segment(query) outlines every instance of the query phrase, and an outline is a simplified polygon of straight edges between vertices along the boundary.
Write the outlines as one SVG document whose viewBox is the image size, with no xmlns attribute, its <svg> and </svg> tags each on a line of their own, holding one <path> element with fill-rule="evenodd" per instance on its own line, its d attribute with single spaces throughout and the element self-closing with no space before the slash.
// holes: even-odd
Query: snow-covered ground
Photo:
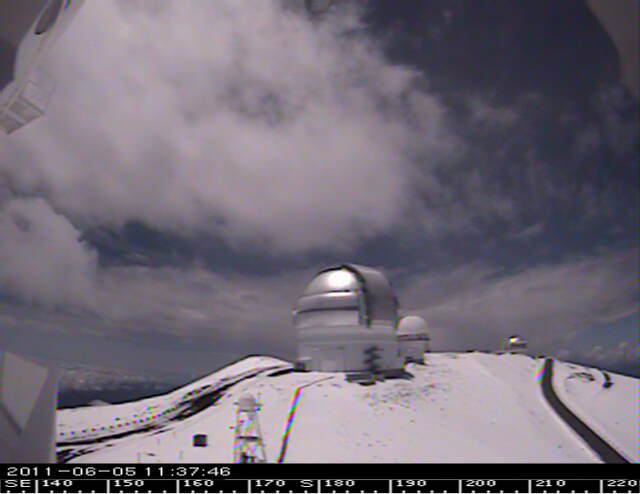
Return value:
<svg viewBox="0 0 640 494">
<path fill-rule="evenodd" d="M 539 372 L 545 361 L 522 355 L 473 353 L 429 353 L 426 365 L 409 364 L 407 378 L 391 379 L 368 386 L 346 381 L 344 373 L 292 372 L 290 363 L 268 357 L 249 357 L 169 394 L 126 404 L 61 410 L 58 420 L 58 454 L 74 462 L 231 462 L 237 398 L 251 392 L 263 405 L 258 415 L 266 447 L 267 459 L 272 463 L 278 456 L 293 396 L 297 388 L 303 386 L 292 426 L 285 462 L 597 462 L 598 458 L 546 403 L 539 382 Z M 613 445 L 633 454 L 637 445 L 637 424 L 631 418 L 638 411 L 634 403 L 638 381 L 611 374 L 616 384 L 600 397 L 597 408 L 590 408 L 588 425 L 597 424 L 597 432 Z M 577 382 L 569 385 L 571 399 L 567 404 L 572 408 L 592 403 L 594 391 Z M 208 447 L 192 447 L 194 434 L 208 434 Z M 557 363 L 557 382 L 567 381 L 563 373 L 569 364 Z"/>
<path fill-rule="evenodd" d="M 630 462 L 638 462 L 640 458 L 640 432 L 639 383 L 638 379 L 569 363 L 557 362 L 554 368 L 554 388 L 557 395 L 563 403 L 571 409 L 573 413 L 606 441 Z"/>
</svg>

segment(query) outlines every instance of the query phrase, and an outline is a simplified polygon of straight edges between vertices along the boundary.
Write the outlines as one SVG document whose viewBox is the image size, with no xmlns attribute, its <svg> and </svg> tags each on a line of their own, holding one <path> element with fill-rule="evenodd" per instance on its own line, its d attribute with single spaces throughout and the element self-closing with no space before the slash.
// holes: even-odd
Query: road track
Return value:
<svg viewBox="0 0 640 494">
<path fill-rule="evenodd" d="M 602 438 L 583 422 L 564 404 L 560 401 L 553 388 L 553 359 L 547 358 L 544 365 L 544 371 L 541 384 L 544 397 L 553 409 L 589 446 L 601 459 L 605 463 L 631 463 L 621 455 Z"/>
</svg>

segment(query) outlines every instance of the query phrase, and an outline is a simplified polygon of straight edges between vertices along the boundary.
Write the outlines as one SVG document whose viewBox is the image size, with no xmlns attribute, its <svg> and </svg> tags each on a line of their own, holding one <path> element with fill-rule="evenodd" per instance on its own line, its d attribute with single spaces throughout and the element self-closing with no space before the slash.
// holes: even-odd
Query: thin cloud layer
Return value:
<svg viewBox="0 0 640 494">
<path fill-rule="evenodd" d="M 390 278 L 397 288 L 403 313 L 423 315 L 433 329 L 433 349 L 480 348 L 496 349 L 505 336 L 515 332 L 527 337 L 535 348 L 548 351 L 590 325 L 619 319 L 632 313 L 637 295 L 633 265 L 634 255 L 629 251 L 609 253 L 559 264 L 539 266 L 513 273 L 504 273 L 494 266 L 479 263 L 409 275 L 391 274 Z M 149 340 L 211 345 L 212 351 L 234 352 L 251 347 L 251 351 L 291 355 L 293 348 L 291 310 L 295 300 L 315 272 L 307 269 L 258 278 L 247 276 L 225 276 L 197 267 L 189 269 L 127 267 L 102 270 L 97 277 L 96 308 L 90 318 L 83 319 L 83 332 L 110 337 L 125 335 Z M 58 314 L 49 314 L 46 318 L 54 328 L 57 319 L 63 327 L 70 323 Z M 4 327 L 12 326 L 10 318 L 5 318 Z M 30 319 L 25 313 L 19 318 Z"/>
<path fill-rule="evenodd" d="M 449 270 L 422 274 L 406 280 L 401 291 L 407 312 L 420 314 L 431 324 L 434 334 L 434 345 L 443 348 L 498 348 L 503 338 L 514 333 L 521 334 L 531 341 L 532 348 L 549 352 L 578 332 L 594 324 L 619 319 L 634 312 L 637 299 L 635 264 L 635 253 L 628 251 L 607 253 L 552 265 L 544 265 L 510 274 L 501 273 L 497 268 L 484 264 L 472 264 Z"/>
<path fill-rule="evenodd" d="M 261 347 L 289 349 L 291 328 L 291 311 L 295 299 L 310 275 L 305 269 L 275 276 L 259 278 L 235 275 L 221 275 L 199 267 L 187 269 L 126 267 L 108 269 L 101 272 L 98 294 L 100 310 L 99 317 L 112 322 L 132 333 L 150 336 L 161 335 L 185 342 L 192 341 L 206 342 L 216 345 L 221 349 L 240 347 L 251 342 L 257 352 Z"/>
<path fill-rule="evenodd" d="M 596 345 L 590 348 L 579 350 L 563 348 L 558 353 L 557 357 L 569 361 L 586 362 L 598 367 L 607 368 L 617 367 L 622 369 L 627 372 L 631 372 L 637 376 L 638 372 L 638 342 L 621 341 L 618 345 L 607 348 L 600 345 Z"/>
</svg>

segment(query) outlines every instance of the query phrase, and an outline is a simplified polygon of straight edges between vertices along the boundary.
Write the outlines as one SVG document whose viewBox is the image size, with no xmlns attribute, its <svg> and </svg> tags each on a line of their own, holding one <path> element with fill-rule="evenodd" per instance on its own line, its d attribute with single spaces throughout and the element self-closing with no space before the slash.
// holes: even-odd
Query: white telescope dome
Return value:
<svg viewBox="0 0 640 494">
<path fill-rule="evenodd" d="M 398 325 L 398 336 L 422 336 L 429 337 L 429 331 L 427 323 L 421 316 L 409 315 L 401 319 Z"/>
<path fill-rule="evenodd" d="M 299 352 L 298 359 L 299 365 L 309 370 L 338 371 L 363 371 L 377 366 L 383 369 L 399 369 L 400 361 L 395 333 L 398 314 L 398 302 L 389 282 L 381 272 L 369 267 L 352 264 L 345 264 L 322 270 L 311 281 L 297 300 L 293 312 L 294 326 L 298 331 Z"/>
<path fill-rule="evenodd" d="M 400 346 L 401 354 L 405 362 L 424 362 L 424 354 L 430 350 L 429 342 L 430 338 L 428 326 L 425 320 L 421 317 L 413 315 L 409 315 L 402 318 L 398 325 L 397 336 Z"/>
</svg>

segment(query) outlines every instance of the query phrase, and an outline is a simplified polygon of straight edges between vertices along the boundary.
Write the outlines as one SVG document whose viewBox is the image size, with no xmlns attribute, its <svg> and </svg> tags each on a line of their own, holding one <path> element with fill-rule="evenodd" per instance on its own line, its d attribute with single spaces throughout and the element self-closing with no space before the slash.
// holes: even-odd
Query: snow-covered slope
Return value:
<svg viewBox="0 0 640 494">
<path fill-rule="evenodd" d="M 570 408 L 572 412 L 612 446 L 630 462 L 638 462 L 640 455 L 640 434 L 639 381 L 634 378 L 573 364 L 558 362 L 554 370 L 554 388 L 559 398 Z"/>
<path fill-rule="evenodd" d="M 60 457 L 75 462 L 231 462 L 237 398 L 251 392 L 263 405 L 258 415 L 265 443 L 268 461 L 273 462 L 278 456 L 294 393 L 302 386 L 284 462 L 599 462 L 598 458 L 546 403 L 540 387 L 539 374 L 544 361 L 522 355 L 474 353 L 429 353 L 426 365 L 408 364 L 406 378 L 391 379 L 368 386 L 346 381 L 344 373 L 293 372 L 289 363 L 269 357 L 250 357 L 166 395 L 126 404 L 63 410 L 59 413 L 58 452 Z M 635 395 L 629 383 L 602 398 L 601 406 L 592 413 L 600 428 L 598 432 L 605 438 L 615 438 L 626 450 L 630 443 L 625 437 L 635 437 L 636 424 L 630 419 L 629 403 Z M 573 386 L 574 403 L 591 399 L 587 388 Z M 208 434 L 208 447 L 192 447 L 194 434 Z"/>
</svg>

